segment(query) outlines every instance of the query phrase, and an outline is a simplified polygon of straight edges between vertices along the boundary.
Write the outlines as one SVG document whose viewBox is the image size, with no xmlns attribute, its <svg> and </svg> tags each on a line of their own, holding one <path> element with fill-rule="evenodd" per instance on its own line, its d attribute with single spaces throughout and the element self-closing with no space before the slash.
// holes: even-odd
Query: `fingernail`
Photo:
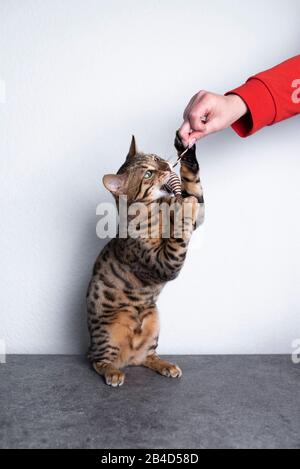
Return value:
<svg viewBox="0 0 300 469">
<path fill-rule="evenodd" d="M 189 141 L 188 147 L 191 148 L 195 145 L 196 141 L 196 140 L 194 137 L 193 139 Z"/>
</svg>

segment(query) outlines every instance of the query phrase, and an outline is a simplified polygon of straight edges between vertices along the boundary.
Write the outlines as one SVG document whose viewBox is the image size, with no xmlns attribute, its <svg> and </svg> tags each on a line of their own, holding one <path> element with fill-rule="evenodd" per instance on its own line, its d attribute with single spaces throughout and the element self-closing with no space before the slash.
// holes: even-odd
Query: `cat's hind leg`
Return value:
<svg viewBox="0 0 300 469">
<path fill-rule="evenodd" d="M 166 377 L 179 378 L 182 376 L 182 372 L 180 368 L 176 365 L 169 362 L 160 358 L 155 352 L 154 354 L 148 355 L 143 363 L 143 366 L 153 370 Z"/>
<path fill-rule="evenodd" d="M 107 385 L 109 385 L 113 387 L 117 387 L 123 385 L 125 378 L 125 374 L 120 370 L 111 364 L 103 361 L 97 361 L 92 364 L 96 372 L 104 377 Z"/>
<path fill-rule="evenodd" d="M 104 378 L 106 384 L 115 387 L 120 386 L 124 383 L 125 375 L 120 369 L 121 368 L 120 357 L 121 350 L 120 345 L 114 340 L 114 336 L 106 330 L 100 333 L 100 337 L 95 336 L 95 332 L 92 336 L 92 344 L 88 356 L 95 371 Z M 95 341 L 100 340 L 100 343 Z"/>
<path fill-rule="evenodd" d="M 88 355 L 93 367 L 98 374 L 104 377 L 106 384 L 110 385 L 114 387 L 120 386 L 124 383 L 125 375 L 121 369 L 129 364 L 132 351 L 130 346 L 131 338 L 135 325 L 135 318 L 133 317 L 134 309 L 129 308 L 126 310 L 106 311 L 102 310 L 102 316 L 92 321 L 95 323 L 90 325 L 91 340 L 91 347 Z"/>
</svg>

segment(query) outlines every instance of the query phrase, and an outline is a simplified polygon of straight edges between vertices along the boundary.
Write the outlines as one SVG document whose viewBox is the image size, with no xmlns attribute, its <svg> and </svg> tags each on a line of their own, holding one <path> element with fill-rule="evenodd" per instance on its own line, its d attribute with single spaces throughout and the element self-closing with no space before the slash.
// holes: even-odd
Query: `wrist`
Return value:
<svg viewBox="0 0 300 469">
<path fill-rule="evenodd" d="M 236 94 L 228 94 L 226 97 L 230 104 L 230 106 L 232 110 L 232 116 L 233 122 L 235 122 L 247 114 L 249 110 L 245 102 L 241 97 Z"/>
</svg>

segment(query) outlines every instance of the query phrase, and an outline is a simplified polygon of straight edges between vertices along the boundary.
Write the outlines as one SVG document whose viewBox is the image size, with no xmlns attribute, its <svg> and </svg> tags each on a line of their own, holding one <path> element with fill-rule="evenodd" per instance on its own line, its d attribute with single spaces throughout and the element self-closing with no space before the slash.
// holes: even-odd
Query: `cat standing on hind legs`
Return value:
<svg viewBox="0 0 300 469">
<path fill-rule="evenodd" d="M 139 152 L 133 136 L 127 159 L 117 173 L 104 176 L 103 181 L 105 186 L 113 195 L 118 206 L 121 196 L 127 196 L 128 207 L 136 202 L 142 203 L 145 208 L 145 215 L 140 224 L 141 236 L 122 238 L 118 236 L 110 241 L 102 251 L 96 261 L 87 294 L 88 325 L 90 336 L 90 345 L 88 356 L 95 371 L 103 376 L 108 385 L 119 386 L 123 384 L 125 375 L 122 369 L 128 365 L 142 365 L 168 377 L 179 378 L 182 373 L 179 367 L 160 358 L 156 352 L 159 334 L 159 318 L 156 304 L 158 296 L 166 283 L 176 278 L 183 265 L 192 233 L 203 220 L 204 212 L 204 203 L 195 146 L 182 157 L 180 172 L 182 191 L 182 198 L 174 198 L 167 184 L 172 174 L 170 164 L 156 155 Z M 183 215 L 182 221 L 184 230 L 181 236 L 177 238 L 174 212 L 169 212 L 170 233 L 168 237 L 164 236 L 165 219 L 153 209 L 154 204 L 164 204 L 171 208 L 185 208 L 189 206 L 188 216 Z M 175 141 L 175 146 L 180 156 L 184 148 L 177 134 Z M 156 227 L 155 236 L 144 236 L 145 232 L 149 233 L 149 226 Z"/>
</svg>

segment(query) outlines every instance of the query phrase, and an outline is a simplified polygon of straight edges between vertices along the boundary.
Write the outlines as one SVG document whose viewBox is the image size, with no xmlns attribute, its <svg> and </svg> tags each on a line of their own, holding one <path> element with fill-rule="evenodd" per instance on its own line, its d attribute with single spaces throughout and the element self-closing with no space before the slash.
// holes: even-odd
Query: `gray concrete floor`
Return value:
<svg viewBox="0 0 300 469">
<path fill-rule="evenodd" d="M 289 356 L 180 356 L 171 358 L 184 370 L 182 380 L 174 380 L 162 377 L 149 370 L 139 367 L 129 368 L 124 386 L 117 389 L 107 387 L 82 356 L 8 356 L 7 364 L 0 364 L 0 448 L 9 448 L 181 448 L 300 448 L 300 365 L 294 365 Z"/>
</svg>

